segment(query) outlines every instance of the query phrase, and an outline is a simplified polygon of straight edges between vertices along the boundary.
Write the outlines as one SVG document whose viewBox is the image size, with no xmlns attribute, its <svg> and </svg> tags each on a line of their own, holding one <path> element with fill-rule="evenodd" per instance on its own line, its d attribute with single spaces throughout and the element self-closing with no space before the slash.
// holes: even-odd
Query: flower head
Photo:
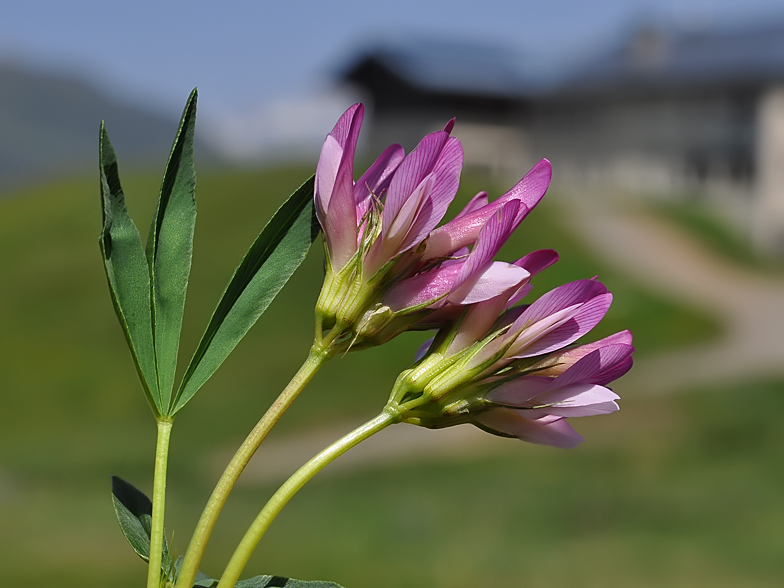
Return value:
<svg viewBox="0 0 784 588">
<path fill-rule="evenodd" d="M 609 308 L 611 296 L 599 281 L 581 280 L 553 289 L 529 306 L 507 308 L 520 294 L 511 290 L 493 299 L 468 306 L 454 323 L 443 327 L 421 352 L 417 363 L 399 377 L 389 401 L 407 422 L 435 428 L 468 422 L 501 436 L 514 436 L 526 441 L 571 448 L 583 440 L 566 421 L 566 417 L 608 413 L 618 409 L 617 396 L 605 386 L 631 369 L 631 334 L 626 331 L 587 345 L 568 347 L 597 324 Z M 546 261 L 546 256 L 539 252 L 526 257 L 529 265 Z"/>
<path fill-rule="evenodd" d="M 454 219 L 437 229 L 457 191 L 463 160 L 462 145 L 451 135 L 453 120 L 442 130 L 427 135 L 407 157 L 399 145 L 390 146 L 355 184 L 353 180 L 353 159 L 363 114 L 363 105 L 354 105 L 345 112 L 325 141 L 317 168 L 315 192 L 316 211 L 325 235 L 327 276 L 317 305 L 317 337 L 341 337 L 346 347 L 355 349 L 380 344 L 406 329 L 421 327 L 427 317 L 442 321 L 457 308 L 490 299 L 511 288 L 520 289 L 531 275 L 524 266 L 491 261 L 499 249 L 545 193 L 550 179 L 550 164 L 544 159 L 509 192 L 490 204 L 485 192 L 478 194 Z"/>
</svg>

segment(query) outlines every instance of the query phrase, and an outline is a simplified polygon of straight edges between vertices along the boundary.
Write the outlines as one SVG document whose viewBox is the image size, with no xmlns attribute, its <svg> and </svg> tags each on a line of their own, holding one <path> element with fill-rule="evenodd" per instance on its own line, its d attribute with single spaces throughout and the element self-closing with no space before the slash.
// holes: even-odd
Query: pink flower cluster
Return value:
<svg viewBox="0 0 784 588">
<path fill-rule="evenodd" d="M 623 332 L 593 344 L 569 347 L 598 323 L 609 309 L 612 296 L 598 280 L 579 280 L 555 289 L 527 306 L 517 304 L 531 291 L 530 278 L 559 259 L 553 250 L 536 251 L 509 264 L 494 260 L 499 250 L 544 195 L 551 179 L 551 164 L 543 159 L 505 195 L 489 203 L 487 193 L 478 193 L 454 219 L 438 227 L 457 191 L 463 160 L 462 144 L 451 135 L 453 123 L 425 137 L 408 156 L 398 144 L 388 148 L 355 183 L 353 161 L 364 111 L 360 103 L 346 110 L 324 143 L 316 172 L 315 207 L 325 236 L 327 274 L 317 307 L 318 337 L 330 330 L 330 341 L 349 341 L 354 348 L 379 344 L 408 329 L 437 328 L 439 332 L 415 365 L 400 376 L 388 404 L 406 421 L 435 428 L 468 421 L 494 433 L 567 448 L 583 441 L 564 418 L 617 411 L 616 395 L 605 386 L 631 368 L 631 333 Z"/>
</svg>

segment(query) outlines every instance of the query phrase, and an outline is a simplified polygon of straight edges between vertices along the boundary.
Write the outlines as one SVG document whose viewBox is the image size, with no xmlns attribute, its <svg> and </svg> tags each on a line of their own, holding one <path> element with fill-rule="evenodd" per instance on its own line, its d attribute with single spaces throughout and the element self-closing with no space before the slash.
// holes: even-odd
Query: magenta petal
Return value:
<svg viewBox="0 0 784 588">
<path fill-rule="evenodd" d="M 547 249 L 535 251 L 514 262 L 515 264 L 526 269 L 532 276 L 552 265 L 559 259 L 558 253 L 553 250 Z"/>
<path fill-rule="evenodd" d="M 325 227 L 326 219 L 326 213 L 332 193 L 334 187 L 336 175 L 343 155 L 343 148 L 334 137 L 330 133 L 323 144 L 316 171 L 314 189 L 316 209 L 319 221 L 322 227 Z"/>
<path fill-rule="evenodd" d="M 629 371 L 633 364 L 633 359 L 630 354 L 629 356 L 590 380 L 591 383 L 602 385 L 606 385 L 615 380 L 621 377 Z"/>
<path fill-rule="evenodd" d="M 558 377 L 559 385 L 565 386 L 581 382 L 591 381 L 614 367 L 628 358 L 635 349 L 630 345 L 622 344 L 617 344 L 602 347 L 594 350 L 578 360 Z"/>
<path fill-rule="evenodd" d="M 498 200 L 518 199 L 527 207 L 529 212 L 535 207 L 547 191 L 552 177 L 552 168 L 550 162 L 546 159 L 542 159 L 511 189 Z M 521 218 L 518 223 L 523 220 Z"/>
<path fill-rule="evenodd" d="M 612 303 L 612 296 L 609 292 L 595 297 L 582 305 L 576 314 L 570 319 L 547 333 L 520 353 L 514 355 L 519 358 L 533 356 L 551 352 L 570 344 L 591 330 L 604 316 Z"/>
<path fill-rule="evenodd" d="M 364 114 L 364 106 L 360 103 L 356 103 L 347 109 L 341 116 L 330 133 L 344 149 L 351 133 L 351 127 L 354 121 L 356 115 L 359 117 L 360 125 Z"/>
<path fill-rule="evenodd" d="M 458 190 L 460 174 L 463 163 L 463 152 L 461 144 L 457 139 L 449 138 L 446 143 L 436 163 L 432 173 L 435 178 L 435 182 L 409 231 L 401 247 L 402 252 L 421 242 L 438 224 L 442 220 Z"/>
<path fill-rule="evenodd" d="M 620 409 L 616 403 L 620 397 L 609 389 L 598 385 L 581 384 L 565 387 L 561 387 L 538 396 L 530 404 L 539 405 L 550 405 L 543 408 L 530 410 L 531 418 L 537 418 L 545 414 L 567 417 L 591 416 L 611 413 Z"/>
<path fill-rule="evenodd" d="M 364 110 L 361 104 L 354 109 L 350 109 L 338 122 L 335 138 L 343 148 L 340 163 L 335 176 L 334 184 L 326 211 L 324 231 L 328 238 L 328 246 L 333 268 L 336 272 L 342 269 L 357 250 L 357 234 L 356 205 L 354 197 L 353 162 Z M 346 130 L 347 116 L 350 111 L 353 115 Z"/>
<path fill-rule="evenodd" d="M 518 319 L 512 330 L 520 329 L 526 324 L 534 323 L 549 315 L 571 306 L 583 303 L 607 291 L 605 286 L 600 282 L 593 280 L 579 280 L 558 287 L 546 293 L 533 303 L 526 310 Z"/>
<path fill-rule="evenodd" d="M 520 267 L 502 262 L 492 262 L 477 271 L 471 276 L 452 290 L 447 300 L 452 303 L 465 305 L 473 304 L 494 298 L 518 286 L 529 277 L 528 272 Z M 458 277 L 454 283 L 458 283 Z"/>
<path fill-rule="evenodd" d="M 552 378 L 533 376 L 524 376 L 502 384 L 491 391 L 486 396 L 487 400 L 511 406 L 517 406 L 521 407 L 525 406 L 527 402 L 550 389 L 552 382 Z"/>
<path fill-rule="evenodd" d="M 462 268 L 455 285 L 458 286 L 467 280 L 476 272 L 490 261 L 509 237 L 518 208 L 518 202 L 510 202 L 496 212 L 487 222 L 479 234 L 476 244 Z"/>
<path fill-rule="evenodd" d="M 460 264 L 454 264 L 435 269 L 401 281 L 388 290 L 383 296 L 382 303 L 395 312 L 421 305 L 436 300 L 450 292 L 454 280 L 460 269 Z"/>
<path fill-rule="evenodd" d="M 469 214 L 488 204 L 488 197 L 487 192 L 481 191 L 476 194 L 454 218 L 456 219 Z"/>
<path fill-rule="evenodd" d="M 500 408 L 496 408 L 478 414 L 474 419 L 479 423 L 490 429 L 514 436 L 524 441 L 538 444 L 549 445 L 564 448 L 573 448 L 585 440 L 561 417 L 548 416 L 533 420 L 525 418 L 515 410 Z"/>
<path fill-rule="evenodd" d="M 383 191 L 386 190 L 393 174 L 404 158 L 404 150 L 400 145 L 394 144 L 385 149 L 377 159 L 356 183 L 354 189 L 354 195 L 357 208 L 357 225 L 369 209 L 371 195 L 380 198 Z"/>
<path fill-rule="evenodd" d="M 383 213 L 383 226 L 389 226 L 400 210 L 404 203 L 427 175 L 431 173 L 445 144 L 449 138 L 449 134 L 441 130 L 426 136 L 412 152 L 407 155 L 394 174 L 388 190 Z"/>
<path fill-rule="evenodd" d="M 415 362 L 417 362 L 425 356 L 429 350 L 435 338 L 436 337 L 431 337 L 424 342 L 418 349 L 415 356 Z"/>
</svg>

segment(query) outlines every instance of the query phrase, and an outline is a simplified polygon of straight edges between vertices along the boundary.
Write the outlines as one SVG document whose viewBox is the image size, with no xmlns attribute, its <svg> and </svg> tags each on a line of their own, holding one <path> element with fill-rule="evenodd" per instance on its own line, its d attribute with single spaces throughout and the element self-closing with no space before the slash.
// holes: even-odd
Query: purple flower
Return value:
<svg viewBox="0 0 784 588">
<path fill-rule="evenodd" d="M 404 157 L 401 146 L 390 146 L 357 182 L 353 183 L 353 160 L 363 115 L 363 105 L 354 105 L 345 112 L 325 141 L 316 172 L 315 197 L 316 211 L 324 232 L 327 255 L 327 276 L 316 308 L 318 337 L 329 329 L 332 339 L 347 334 L 354 349 L 382 343 L 434 313 L 440 322 L 457 308 L 491 299 L 504 292 L 523 288 L 532 274 L 523 265 L 493 262 L 495 254 L 545 193 L 550 179 L 550 164 L 544 159 L 505 195 L 490 204 L 485 192 L 478 193 L 452 221 L 436 229 L 456 193 L 463 161 L 462 145 L 451 135 L 453 120 L 443 130 L 428 134 L 410 154 Z"/>
<path fill-rule="evenodd" d="M 627 331 L 598 342 L 573 349 L 560 354 L 560 360 L 574 361 L 558 374 L 554 376 L 532 369 L 528 374 L 501 384 L 485 395 L 484 399 L 492 407 L 473 416 L 476 423 L 502 434 L 512 435 L 526 441 L 571 448 L 584 440 L 565 420 L 566 417 L 577 417 L 611 413 L 619 409 L 616 401 L 619 397 L 605 385 L 626 373 L 632 366 L 632 356 L 631 334 Z M 612 343 L 611 339 L 627 341 L 622 343 Z"/>
<path fill-rule="evenodd" d="M 418 363 L 399 378 L 390 400 L 406 421 L 435 428 L 468 422 L 504 436 L 514 436 L 526 441 L 571 448 L 583 440 L 564 419 L 568 417 L 607 413 L 617 410 L 617 396 L 605 385 L 627 372 L 632 362 L 631 334 L 627 331 L 588 345 L 572 348 L 567 347 L 594 327 L 608 310 L 612 296 L 597 280 L 580 280 L 559 287 L 545 294 L 529 306 L 510 307 L 527 288 L 510 289 L 494 298 L 468 306 L 452 324 L 443 327 L 418 357 Z M 518 263 L 535 271 L 553 262 L 551 252 L 541 251 L 522 258 Z"/>
</svg>

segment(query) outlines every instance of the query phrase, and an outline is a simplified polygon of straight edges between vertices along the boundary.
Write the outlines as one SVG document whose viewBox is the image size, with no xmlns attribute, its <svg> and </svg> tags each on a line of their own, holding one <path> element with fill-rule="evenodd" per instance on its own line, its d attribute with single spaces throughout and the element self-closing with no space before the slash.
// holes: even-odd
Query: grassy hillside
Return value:
<svg viewBox="0 0 784 588">
<path fill-rule="evenodd" d="M 0 433 L 0 516 L 7 530 L 0 541 L 0 566 L 9 585 L 139 587 L 145 575 L 116 527 L 109 498 L 109 474 L 118 474 L 149 491 L 155 428 L 111 307 L 97 245 L 100 217 L 97 179 L 49 184 L 0 202 L 0 269 L 4 278 L 0 296 L 0 391 L 3 406 Z M 333 577 L 351 588 L 394 586 L 474 586 L 491 568 L 525 575 L 539 586 L 558 554 L 581 550 L 573 565 L 557 567 L 564 578 L 590 557 L 609 559 L 630 535 L 665 551 L 666 535 L 649 536 L 658 516 L 614 522 L 616 501 L 633 515 L 672 474 L 654 469 L 637 477 L 638 458 L 677 459 L 677 434 L 659 448 L 673 418 L 683 434 L 699 436 L 729 413 L 714 415 L 685 409 L 669 416 L 667 399 L 634 400 L 630 390 L 628 410 L 582 427 L 591 442 L 573 453 L 512 445 L 520 451 L 498 458 L 382 470 L 314 483 L 314 492 L 272 531 L 255 566 L 281 565 L 273 573 L 315 577 Z M 178 420 L 172 442 L 168 526 L 181 553 L 217 473 L 213 457 L 238 443 L 306 356 L 313 334 L 312 308 L 321 282 L 321 248 L 317 246 L 276 302 Z M 237 262 L 279 203 L 309 175 L 309 169 L 291 169 L 203 174 L 199 178 L 195 253 L 182 346 L 185 364 Z M 616 295 L 616 302 L 594 338 L 625 328 L 633 329 L 640 354 L 700 343 L 721 330 L 715 319 L 652 294 L 605 268 L 565 233 L 559 221 L 563 212 L 547 203 L 531 215 L 505 250 L 506 259 L 546 246 L 558 249 L 563 259 L 536 281 L 536 295 L 565 281 L 599 274 Z M 328 364 L 279 426 L 283 433 L 369 417 L 379 411 L 398 372 L 407 366 L 424 334 L 408 334 L 379 349 L 349 355 Z M 217 574 L 250 511 L 259 508 L 271 489 L 244 490 L 230 506 L 205 566 Z M 151 174 L 123 177 L 130 210 L 144 236 L 152 212 L 159 179 Z M 644 575 L 660 566 L 641 549 L 641 561 L 626 560 L 620 569 Z M 712 484 L 709 471 L 683 482 L 693 499 Z M 487 185 L 467 176 L 460 201 Z M 611 534 L 606 541 L 586 546 L 595 525 Z M 647 480 L 643 496 L 627 496 L 627 487 Z M 662 418 L 637 434 L 637 426 L 646 424 L 646 410 Z M 417 558 L 386 568 L 381 557 Z M 504 576 L 497 576 L 501 586 L 524 585 Z M 679 476 L 696 464 L 677 462 Z M 314 532 L 294 532 L 305 520 Z M 543 513 L 558 513 L 555 528 Z M 302 558 L 293 556 L 292 544 L 303 550 Z M 578 518 L 573 529 L 568 522 L 570 511 Z M 385 580 L 370 580 L 382 568 Z M 654 504 L 662 514 L 670 502 Z M 489 509 L 485 486 L 493 489 Z M 601 500 L 595 513 L 591 496 Z M 413 570 L 425 570 L 420 582 Z M 348 537 L 353 529 L 364 539 Z"/>
</svg>

